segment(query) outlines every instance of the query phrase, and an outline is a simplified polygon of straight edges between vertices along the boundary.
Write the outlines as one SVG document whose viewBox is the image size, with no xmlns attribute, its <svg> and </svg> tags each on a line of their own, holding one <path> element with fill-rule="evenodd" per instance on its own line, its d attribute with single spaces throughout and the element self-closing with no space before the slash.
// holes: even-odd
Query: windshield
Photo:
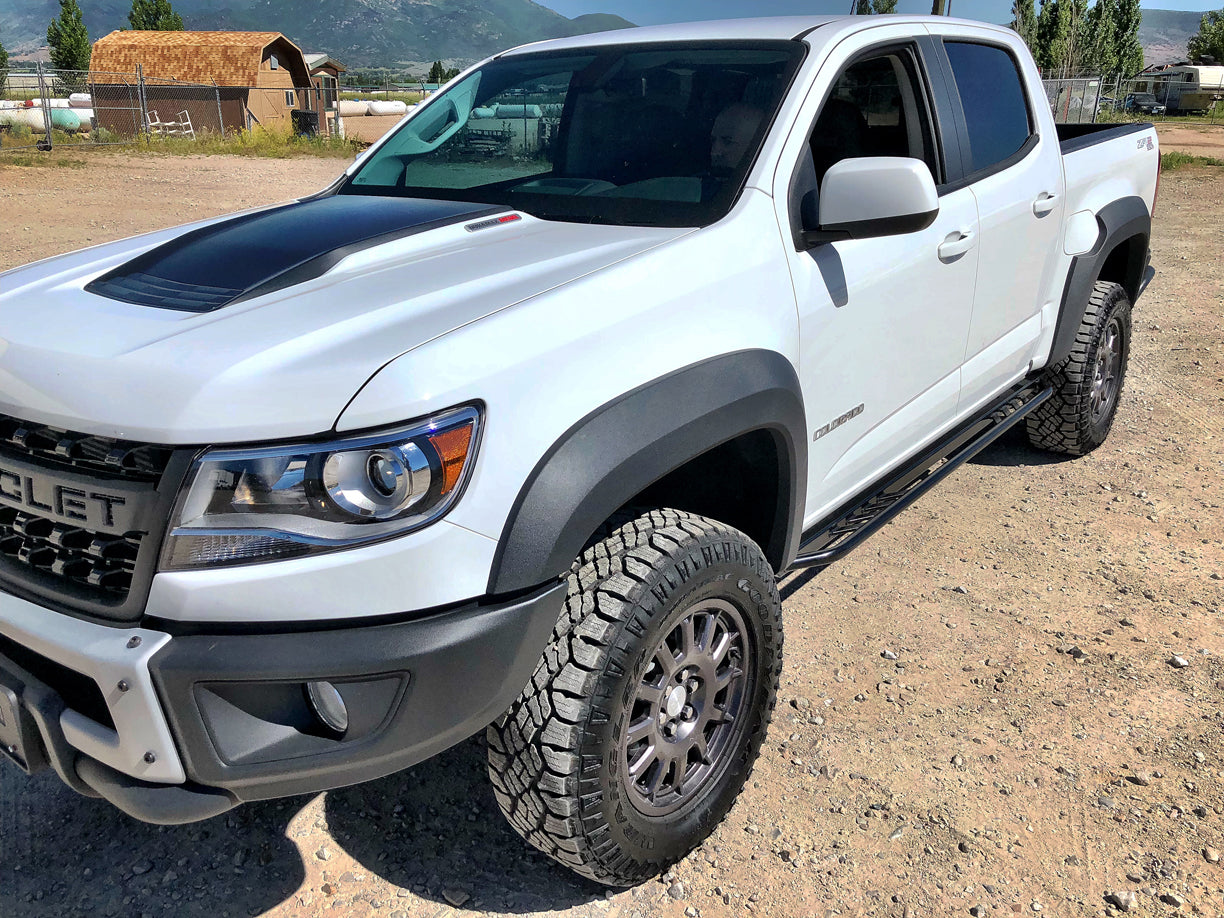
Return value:
<svg viewBox="0 0 1224 918">
<path fill-rule="evenodd" d="M 636 225 L 701 226 L 723 217 L 734 202 L 806 48 L 792 41 L 742 41 L 612 46 L 574 51 L 512 55 L 491 61 L 447 88 L 398 129 L 340 189 L 340 194 L 382 194 L 507 205 L 544 219 Z"/>
</svg>

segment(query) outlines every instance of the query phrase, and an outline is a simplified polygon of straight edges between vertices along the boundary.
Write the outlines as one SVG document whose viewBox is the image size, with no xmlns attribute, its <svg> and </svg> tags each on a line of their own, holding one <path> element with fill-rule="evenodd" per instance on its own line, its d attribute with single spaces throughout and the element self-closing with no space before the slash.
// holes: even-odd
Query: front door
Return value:
<svg viewBox="0 0 1224 918">
<path fill-rule="evenodd" d="M 939 183 L 943 170 L 919 49 L 905 39 L 881 45 L 881 28 L 848 40 L 836 50 L 842 60 L 833 77 L 819 77 L 784 155 L 775 192 L 798 304 L 801 336 L 800 375 L 809 425 L 809 468 L 805 528 L 953 424 L 960 390 L 960 372 L 972 311 L 977 264 L 978 208 L 968 187 L 941 195 L 939 216 L 929 228 L 908 234 L 829 243 L 801 252 L 793 240 L 795 202 L 789 169 L 813 169 L 818 183 L 833 162 L 853 156 L 902 156 L 924 160 Z"/>
</svg>

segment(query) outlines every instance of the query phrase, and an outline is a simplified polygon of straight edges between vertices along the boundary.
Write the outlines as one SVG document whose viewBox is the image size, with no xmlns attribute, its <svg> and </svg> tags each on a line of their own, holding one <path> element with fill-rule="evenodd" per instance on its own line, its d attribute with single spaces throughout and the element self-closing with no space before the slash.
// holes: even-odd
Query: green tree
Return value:
<svg viewBox="0 0 1224 918">
<path fill-rule="evenodd" d="M 1118 63 L 1116 41 L 1117 0 L 1097 0 L 1081 24 L 1078 42 L 1079 50 L 1079 63 L 1081 71 L 1106 76 L 1112 76 L 1118 72 Z"/>
<path fill-rule="evenodd" d="M 856 0 L 855 15 L 884 14 L 894 13 L 897 2 L 897 0 Z"/>
<path fill-rule="evenodd" d="M 447 68 L 439 61 L 435 61 L 430 70 L 425 82 L 431 83 L 442 84 L 447 82 L 457 76 L 461 71 L 457 68 Z"/>
<path fill-rule="evenodd" d="M 1080 74 L 1082 69 L 1083 53 L 1089 9 L 1087 0 L 1063 0 L 1068 3 L 1069 11 L 1069 35 L 1067 56 L 1063 66 L 1065 71 L 1070 77 Z"/>
<path fill-rule="evenodd" d="M 132 30 L 164 31 L 181 31 L 185 29 L 182 17 L 173 10 L 169 0 L 132 0 L 132 6 L 127 18 Z"/>
<path fill-rule="evenodd" d="M 1207 13 L 1202 17 L 1199 32 L 1190 39 L 1188 45 L 1188 57 L 1192 60 L 1198 60 L 1206 56 L 1212 57 L 1217 64 L 1224 64 L 1224 7 L 1220 11 Z"/>
<path fill-rule="evenodd" d="M 0 42 L 0 97 L 4 94 L 8 73 L 8 52 Z"/>
<path fill-rule="evenodd" d="M 1035 47 L 1037 34 L 1037 17 L 1034 0 L 1014 0 L 1012 8 L 1013 20 L 1009 26 L 1019 34 L 1032 51 Z"/>
<path fill-rule="evenodd" d="M 1132 77 L 1144 68 L 1144 54 L 1138 35 L 1142 17 L 1139 0 L 1118 0 L 1115 15 L 1114 45 L 1117 57 L 1117 68 L 1127 77 Z"/>
<path fill-rule="evenodd" d="M 60 0 L 60 16 L 51 22 L 47 30 L 47 40 L 50 47 L 50 58 L 55 69 L 65 70 L 88 71 L 91 53 L 91 46 L 86 28 L 83 22 L 81 10 L 76 0 Z"/>
<path fill-rule="evenodd" d="M 1037 22 L 1037 46 L 1033 49 L 1038 66 L 1046 72 L 1062 71 L 1067 65 L 1072 43 L 1072 0 L 1043 0 Z"/>
</svg>

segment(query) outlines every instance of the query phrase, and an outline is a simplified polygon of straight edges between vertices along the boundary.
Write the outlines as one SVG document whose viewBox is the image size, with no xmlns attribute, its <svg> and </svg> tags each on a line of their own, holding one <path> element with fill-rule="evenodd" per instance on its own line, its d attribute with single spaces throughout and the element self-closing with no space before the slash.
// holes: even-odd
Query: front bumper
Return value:
<svg viewBox="0 0 1224 918">
<path fill-rule="evenodd" d="M 424 760 L 475 733 L 505 709 L 529 679 L 556 620 L 564 594 L 563 582 L 512 601 L 473 603 L 435 614 L 328 629 L 261 631 L 252 627 L 220 633 L 176 633 L 138 628 L 114 628 L 81 621 L 0 592 L 0 684 L 13 687 L 39 736 L 30 764 L 49 763 L 74 790 L 106 798 L 132 816 L 154 823 L 183 823 L 215 815 L 241 802 L 319 791 L 381 777 Z M 331 681 L 347 705 L 350 727 L 341 738 L 321 728 L 306 699 L 305 682 Z"/>
</svg>

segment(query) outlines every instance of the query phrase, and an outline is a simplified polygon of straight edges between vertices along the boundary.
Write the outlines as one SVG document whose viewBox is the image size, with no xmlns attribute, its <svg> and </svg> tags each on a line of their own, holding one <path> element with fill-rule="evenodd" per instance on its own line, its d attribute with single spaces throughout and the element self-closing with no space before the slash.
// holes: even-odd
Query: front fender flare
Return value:
<svg viewBox="0 0 1224 918">
<path fill-rule="evenodd" d="M 783 570 L 795 556 L 802 523 L 807 458 L 806 422 L 799 380 L 791 362 L 779 353 L 763 350 L 744 350 L 699 362 L 643 385 L 593 411 L 570 428 L 539 461 L 518 494 L 502 532 L 490 576 L 489 593 L 502 594 L 528 589 L 566 574 L 592 534 L 606 520 L 648 486 L 707 451 L 751 431 L 767 430 L 774 438 L 779 468 L 774 532 L 763 549 L 776 570 Z"/>
</svg>

